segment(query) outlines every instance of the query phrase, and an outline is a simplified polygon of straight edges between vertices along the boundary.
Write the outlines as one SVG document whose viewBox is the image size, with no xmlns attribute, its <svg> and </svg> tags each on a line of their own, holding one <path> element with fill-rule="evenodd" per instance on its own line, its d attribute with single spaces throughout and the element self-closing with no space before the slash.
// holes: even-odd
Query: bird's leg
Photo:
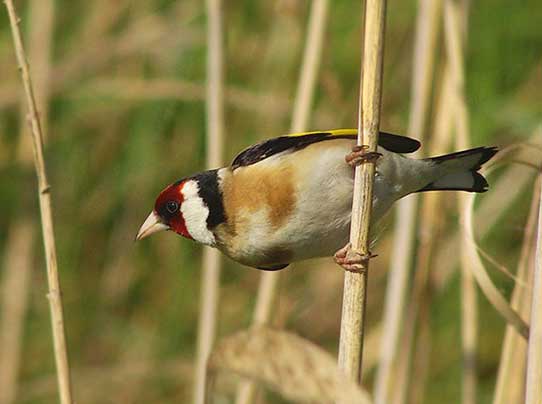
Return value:
<svg viewBox="0 0 542 404">
<path fill-rule="evenodd" d="M 357 145 L 353 147 L 351 152 L 345 156 L 345 160 L 350 166 L 354 167 L 367 162 L 371 162 L 375 163 L 383 154 L 376 152 L 368 152 L 368 146 L 364 145 Z"/>
<path fill-rule="evenodd" d="M 342 267 L 346 271 L 359 273 L 362 272 L 364 267 L 370 259 L 377 256 L 370 253 L 366 254 L 361 254 L 357 252 L 353 251 L 350 242 L 347 245 L 337 251 L 334 255 L 334 259 L 336 263 Z"/>
</svg>

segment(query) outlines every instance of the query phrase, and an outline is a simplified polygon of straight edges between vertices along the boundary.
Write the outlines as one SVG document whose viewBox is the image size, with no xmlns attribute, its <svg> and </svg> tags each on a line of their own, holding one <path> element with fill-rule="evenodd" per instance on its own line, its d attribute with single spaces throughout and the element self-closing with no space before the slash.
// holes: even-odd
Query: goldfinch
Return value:
<svg viewBox="0 0 542 404">
<path fill-rule="evenodd" d="M 343 129 L 321 132 L 311 132 L 281 136 L 264 141 L 248 148 L 237 155 L 230 166 L 202 172 L 180 180 L 168 186 L 159 194 L 152 211 L 139 230 L 135 240 L 142 239 L 158 231 L 169 230 L 200 243 L 217 248 L 234 260 L 242 264 L 264 270 L 279 270 L 296 261 L 335 255 L 335 260 L 346 269 L 351 269 L 355 263 L 347 258 L 346 253 L 351 217 L 353 189 L 354 166 L 364 160 L 373 159 L 377 162 L 373 194 L 372 226 L 387 212 L 395 201 L 411 193 L 440 190 L 453 190 L 485 193 L 489 184 L 477 170 L 498 152 L 495 147 L 481 147 L 426 159 L 412 159 L 403 155 L 417 150 L 421 145 L 416 139 L 380 132 L 377 153 L 366 153 L 356 145 L 357 129 Z"/>
</svg>

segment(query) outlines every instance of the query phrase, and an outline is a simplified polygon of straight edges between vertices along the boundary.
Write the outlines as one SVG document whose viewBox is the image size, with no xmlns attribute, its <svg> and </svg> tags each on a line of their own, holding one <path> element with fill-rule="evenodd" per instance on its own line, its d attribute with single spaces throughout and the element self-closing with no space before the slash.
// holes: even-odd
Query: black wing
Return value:
<svg viewBox="0 0 542 404">
<path fill-rule="evenodd" d="M 310 132 L 298 134 L 287 135 L 263 141 L 246 149 L 236 156 L 232 163 L 232 168 L 235 168 L 254 164 L 269 157 L 285 151 L 290 151 L 290 152 L 304 148 L 311 144 L 327 140 L 342 139 L 355 139 L 357 136 L 357 130 L 354 129 L 350 130 L 339 130 L 324 132 Z M 416 151 L 420 146 L 420 142 L 411 138 L 380 132 L 379 139 L 379 145 L 387 150 L 398 153 L 410 153 Z"/>
</svg>

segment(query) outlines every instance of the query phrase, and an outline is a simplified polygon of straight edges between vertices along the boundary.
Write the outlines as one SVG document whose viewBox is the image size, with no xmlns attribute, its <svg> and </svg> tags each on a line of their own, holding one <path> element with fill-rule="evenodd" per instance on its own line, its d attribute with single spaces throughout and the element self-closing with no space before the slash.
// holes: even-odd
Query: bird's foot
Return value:
<svg viewBox="0 0 542 404">
<path fill-rule="evenodd" d="M 363 254 L 353 251 L 350 242 L 347 245 L 337 251 L 334 255 L 334 261 L 339 265 L 345 270 L 351 272 L 360 273 L 364 271 L 366 267 L 369 260 L 377 256 L 369 252 L 368 254 Z"/>
<path fill-rule="evenodd" d="M 368 146 L 364 145 L 357 145 L 352 148 L 352 152 L 351 152 L 345 156 L 345 160 L 350 166 L 355 167 L 364 163 L 370 162 L 375 163 L 383 154 L 376 152 L 368 152 Z"/>
</svg>

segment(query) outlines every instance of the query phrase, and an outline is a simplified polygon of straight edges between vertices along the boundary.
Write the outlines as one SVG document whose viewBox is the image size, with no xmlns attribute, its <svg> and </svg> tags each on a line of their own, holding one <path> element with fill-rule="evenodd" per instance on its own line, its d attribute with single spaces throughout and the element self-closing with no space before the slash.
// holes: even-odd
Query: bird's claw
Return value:
<svg viewBox="0 0 542 404">
<path fill-rule="evenodd" d="M 370 162 L 375 163 L 383 154 L 376 152 L 368 152 L 368 145 L 357 145 L 353 147 L 351 152 L 345 156 L 345 160 L 350 166 L 355 167 L 362 164 Z"/>
<path fill-rule="evenodd" d="M 363 272 L 367 266 L 368 261 L 372 258 L 376 257 L 377 255 L 370 253 L 362 254 L 353 250 L 349 242 L 346 246 L 338 250 L 334 255 L 334 261 L 339 265 L 345 270 L 350 272 L 359 273 Z"/>
</svg>

